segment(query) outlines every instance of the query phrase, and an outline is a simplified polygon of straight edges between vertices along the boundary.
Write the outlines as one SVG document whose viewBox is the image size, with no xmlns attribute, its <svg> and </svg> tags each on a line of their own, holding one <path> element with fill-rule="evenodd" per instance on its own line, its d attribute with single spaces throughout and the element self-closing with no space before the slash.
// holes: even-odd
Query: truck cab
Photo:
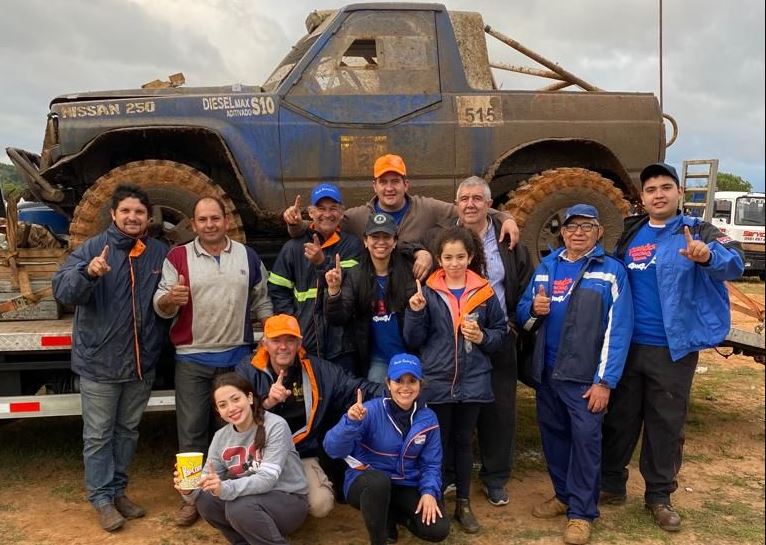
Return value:
<svg viewBox="0 0 766 545">
<path fill-rule="evenodd" d="M 766 244 L 765 228 L 766 218 L 765 197 L 764 193 L 750 192 L 723 191 L 715 193 L 712 223 L 728 236 L 741 243 L 745 254 L 745 273 L 757 274 L 764 281 L 766 268 L 764 259 Z"/>
</svg>

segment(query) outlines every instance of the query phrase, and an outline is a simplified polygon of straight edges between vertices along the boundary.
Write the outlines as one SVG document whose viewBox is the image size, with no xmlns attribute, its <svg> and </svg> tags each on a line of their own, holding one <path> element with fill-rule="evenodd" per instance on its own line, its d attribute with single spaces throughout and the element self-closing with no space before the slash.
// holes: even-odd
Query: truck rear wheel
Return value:
<svg viewBox="0 0 766 545">
<path fill-rule="evenodd" d="M 70 228 L 69 246 L 73 249 L 84 241 L 105 229 L 111 222 L 111 197 L 116 187 L 122 183 L 137 186 L 147 192 L 152 204 L 150 232 L 172 245 L 186 243 L 194 237 L 191 225 L 194 203 L 202 196 L 212 196 L 220 198 L 225 205 L 230 222 L 228 237 L 244 243 L 245 236 L 241 218 L 232 201 L 222 188 L 213 182 L 208 176 L 188 165 L 167 160 L 142 160 L 128 163 L 113 169 L 102 176 L 85 192 L 74 212 Z"/>
<path fill-rule="evenodd" d="M 509 199 L 505 207 L 514 217 L 521 231 L 521 242 L 525 244 L 536 263 L 553 249 L 561 246 L 560 231 L 566 209 L 574 204 L 585 203 L 595 206 L 599 210 L 600 222 L 604 229 L 604 246 L 608 251 L 612 250 L 623 229 L 623 218 L 629 213 L 629 204 L 623 197 L 621 190 L 614 186 L 613 182 L 595 172 L 580 168 L 558 168 L 538 173 L 509 194 Z"/>
</svg>

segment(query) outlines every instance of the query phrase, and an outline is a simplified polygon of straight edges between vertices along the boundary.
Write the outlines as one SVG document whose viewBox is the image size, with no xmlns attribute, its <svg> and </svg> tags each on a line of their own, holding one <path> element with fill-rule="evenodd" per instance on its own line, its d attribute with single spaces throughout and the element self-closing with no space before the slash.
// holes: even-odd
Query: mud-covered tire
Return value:
<svg viewBox="0 0 766 545">
<path fill-rule="evenodd" d="M 599 210 L 600 222 L 604 229 L 604 245 L 608 252 L 612 250 L 623 229 L 623 220 L 629 211 L 629 204 L 623 197 L 623 192 L 608 179 L 595 172 L 580 168 L 558 168 L 545 171 L 532 177 L 509 194 L 509 199 L 505 207 L 514 217 L 521 231 L 521 241 L 528 249 L 535 263 L 550 252 L 549 246 L 554 248 L 560 246 L 559 238 L 560 228 L 565 210 L 574 204 L 585 203 L 595 206 Z"/>
<path fill-rule="evenodd" d="M 128 163 L 115 168 L 100 177 L 84 194 L 74 212 L 70 227 L 69 245 L 71 249 L 103 230 L 111 223 L 111 197 L 116 187 L 122 183 L 137 186 L 148 193 L 153 208 L 151 230 L 156 235 L 172 244 L 181 244 L 193 238 L 190 222 L 193 212 L 193 205 L 201 196 L 216 196 L 224 202 L 229 220 L 228 237 L 244 243 L 245 235 L 241 218 L 231 199 L 224 190 L 203 173 L 186 164 L 163 160 L 142 160 Z M 162 228 L 154 224 L 159 212 L 162 217 Z"/>
</svg>

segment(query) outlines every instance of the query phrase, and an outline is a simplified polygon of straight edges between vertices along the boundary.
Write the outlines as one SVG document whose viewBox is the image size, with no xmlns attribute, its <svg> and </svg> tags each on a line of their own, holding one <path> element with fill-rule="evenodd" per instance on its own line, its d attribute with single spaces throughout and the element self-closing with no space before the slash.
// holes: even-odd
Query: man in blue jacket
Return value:
<svg viewBox="0 0 766 545">
<path fill-rule="evenodd" d="M 82 406 L 85 480 L 89 500 L 99 514 L 101 526 L 107 531 L 117 530 L 129 519 L 143 516 L 145 511 L 125 496 L 128 480 L 127 471 L 137 444 L 139 423 L 150 396 L 156 366 L 166 333 L 166 324 L 153 310 L 152 297 L 161 277 L 162 265 L 168 249 L 163 243 L 146 236 L 151 207 L 147 194 L 134 186 L 117 186 L 112 198 L 112 225 L 105 231 L 87 240 L 74 251 L 53 278 L 54 295 L 61 303 L 76 306 L 73 326 L 71 362 L 73 372 L 79 375 Z"/>
<path fill-rule="evenodd" d="M 691 387 L 700 349 L 716 346 L 724 339 L 730 327 L 730 307 L 724 281 L 741 277 L 744 267 L 740 244 L 724 235 L 714 226 L 699 219 L 685 216 L 678 211 L 682 196 L 677 173 L 672 166 L 662 163 L 648 165 L 641 173 L 642 190 L 641 199 L 648 214 L 627 218 L 623 235 L 617 246 L 616 254 L 627 266 L 635 306 L 635 325 L 624 375 L 610 402 L 604 425 L 604 455 L 602 467 L 601 504 L 622 504 L 626 498 L 627 467 L 643 427 L 640 470 L 645 482 L 645 503 L 657 524 L 666 531 L 679 531 L 682 520 L 671 504 L 670 496 L 677 488 L 676 478 L 682 461 L 683 430 Z"/>
<path fill-rule="evenodd" d="M 517 320 L 526 330 L 537 331 L 533 360 L 533 375 L 537 384 L 536 393 L 538 420 L 544 452 L 556 495 L 533 509 L 532 514 L 539 518 L 553 518 L 566 513 L 568 520 L 563 539 L 567 544 L 583 544 L 589 541 L 592 521 L 597 517 L 601 455 L 601 430 L 603 415 L 612 391 L 620 379 L 629 347 L 633 317 L 632 301 L 624 264 L 605 254 L 599 242 L 603 235 L 596 207 L 579 203 L 567 209 L 561 231 L 565 247 L 547 256 L 537 268 L 517 308 Z"/>
</svg>

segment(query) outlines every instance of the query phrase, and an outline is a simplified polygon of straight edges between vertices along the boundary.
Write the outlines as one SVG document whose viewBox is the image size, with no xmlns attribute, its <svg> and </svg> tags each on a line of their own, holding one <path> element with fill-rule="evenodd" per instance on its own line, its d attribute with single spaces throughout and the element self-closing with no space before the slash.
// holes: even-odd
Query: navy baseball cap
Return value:
<svg viewBox="0 0 766 545">
<path fill-rule="evenodd" d="M 567 224 L 574 217 L 578 217 L 592 218 L 598 220 L 599 218 L 598 210 L 593 206 L 585 204 L 576 204 L 567 209 L 563 224 Z"/>
<path fill-rule="evenodd" d="M 365 230 L 363 235 L 369 235 L 375 233 L 384 233 L 395 236 L 397 232 L 397 226 L 393 217 L 386 213 L 380 212 L 369 215 Z"/>
<path fill-rule="evenodd" d="M 663 175 L 671 177 L 677 185 L 680 185 L 679 178 L 676 169 L 671 165 L 664 163 L 654 163 L 644 168 L 640 174 L 640 180 L 643 186 L 644 182 L 650 178 L 660 175 Z"/>
<path fill-rule="evenodd" d="M 406 374 L 412 374 L 417 380 L 422 380 L 422 368 L 420 360 L 414 355 L 405 353 L 401 353 L 393 356 L 390 360 L 388 368 L 388 378 L 392 380 L 397 380 Z"/>
<path fill-rule="evenodd" d="M 341 193 L 338 187 L 331 183 L 322 183 L 313 188 L 311 195 L 311 205 L 316 206 L 319 201 L 324 198 L 329 198 L 342 205 L 342 198 Z"/>
</svg>

